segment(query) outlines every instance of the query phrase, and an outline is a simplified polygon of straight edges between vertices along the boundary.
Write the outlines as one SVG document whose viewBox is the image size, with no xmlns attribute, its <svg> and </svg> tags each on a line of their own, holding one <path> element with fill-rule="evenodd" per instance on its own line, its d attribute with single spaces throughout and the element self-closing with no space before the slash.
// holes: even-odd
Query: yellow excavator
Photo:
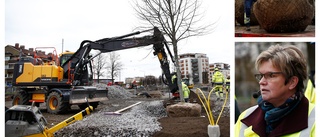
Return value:
<svg viewBox="0 0 320 137">
<path fill-rule="evenodd" d="M 93 107 L 89 105 L 87 98 L 84 99 L 87 103 L 88 107 L 83 110 L 80 112 L 61 122 L 50 128 L 47 127 L 47 122 L 45 118 L 42 114 L 37 106 L 36 107 L 34 102 L 33 101 L 32 105 L 16 105 L 6 110 L 5 115 L 5 136 L 8 137 L 53 137 L 55 133 L 56 132 L 61 129 L 75 122 L 83 119 L 86 115 L 90 115 L 93 111 Z"/>
<path fill-rule="evenodd" d="M 63 113 L 70 109 L 72 105 L 78 105 L 80 109 L 84 109 L 87 103 L 83 101 L 83 97 L 87 97 L 90 104 L 94 109 L 98 106 L 99 102 L 107 100 L 108 89 L 103 89 L 93 86 L 93 71 L 92 62 L 99 54 L 139 47 L 153 45 L 154 55 L 157 56 L 163 73 L 166 79 L 171 79 L 170 70 L 170 62 L 169 57 L 171 57 L 172 62 L 175 63 L 167 43 L 161 31 L 156 26 L 152 29 L 139 31 L 121 36 L 101 39 L 95 41 L 85 40 L 81 42 L 80 46 L 76 52 L 68 52 L 62 53 L 58 58 L 55 48 L 50 60 L 49 58 L 45 60 L 37 52 L 36 48 L 33 59 L 20 57 L 20 60 L 14 65 L 14 69 L 12 85 L 17 89 L 13 99 L 12 105 L 30 105 L 33 101 L 37 107 L 41 103 L 46 103 L 47 112 L 55 114 Z M 167 85 L 168 85 L 171 92 L 175 92 L 177 85 L 169 81 Z M 153 31 L 153 35 L 147 35 L 140 37 L 133 37 L 136 35 L 152 31 Z M 91 51 L 95 50 L 101 51 L 99 53 L 93 56 Z M 171 55 L 167 56 L 166 51 Z"/>
</svg>

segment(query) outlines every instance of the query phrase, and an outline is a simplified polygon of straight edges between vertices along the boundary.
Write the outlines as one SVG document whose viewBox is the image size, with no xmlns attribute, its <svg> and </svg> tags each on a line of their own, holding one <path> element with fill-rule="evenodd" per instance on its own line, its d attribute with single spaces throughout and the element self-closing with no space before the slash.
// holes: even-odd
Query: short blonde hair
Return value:
<svg viewBox="0 0 320 137">
<path fill-rule="evenodd" d="M 274 67 L 279 68 L 281 72 L 285 75 L 286 79 L 285 84 L 287 84 L 287 83 L 292 76 L 297 76 L 299 80 L 297 87 L 297 91 L 302 91 L 304 87 L 304 80 L 306 80 L 307 76 L 307 70 L 306 61 L 304 57 L 302 52 L 296 47 L 291 45 L 289 46 L 280 46 L 278 43 L 277 45 L 273 45 L 271 46 L 266 50 L 261 53 L 260 54 L 257 58 L 255 63 L 255 67 L 258 71 L 262 62 L 270 60 L 272 63 Z"/>
</svg>

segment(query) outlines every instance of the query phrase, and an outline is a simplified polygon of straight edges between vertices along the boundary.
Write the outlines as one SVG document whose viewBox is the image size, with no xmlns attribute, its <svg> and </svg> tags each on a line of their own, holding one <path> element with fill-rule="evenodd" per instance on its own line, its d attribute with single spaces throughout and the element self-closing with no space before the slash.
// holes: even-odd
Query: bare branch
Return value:
<svg viewBox="0 0 320 137">
<path fill-rule="evenodd" d="M 114 78 L 118 76 L 118 72 L 122 70 L 122 68 L 123 64 L 120 61 L 120 55 L 115 52 L 109 52 L 111 53 L 107 53 L 107 61 L 108 63 L 106 68 L 108 72 L 108 74 L 110 74 L 111 79 L 114 80 Z"/>
<path fill-rule="evenodd" d="M 201 23 L 203 20 L 204 14 L 200 13 L 199 12 L 201 8 L 201 4 L 200 0 L 146 0 L 138 1 L 140 0 L 135 0 L 135 6 L 133 7 L 137 13 L 138 16 L 141 21 L 146 22 L 150 25 L 158 27 L 164 32 L 165 36 L 170 38 L 170 41 L 173 47 L 175 60 L 177 63 L 178 55 L 178 50 L 177 46 L 179 41 L 195 36 L 201 36 L 210 33 L 214 24 L 210 23 L 206 25 Z M 177 76 L 178 78 L 178 83 L 182 82 L 181 81 L 181 75 L 179 65 L 176 65 Z M 144 24 L 139 27 L 143 28 L 145 24 Z M 181 96 L 182 94 L 181 90 L 180 92 Z M 178 88 L 181 89 L 181 87 Z"/>
<path fill-rule="evenodd" d="M 143 21 L 147 22 L 153 26 L 161 27 L 162 31 L 169 37 L 171 42 L 178 41 L 194 36 L 200 36 L 208 34 L 212 32 L 213 28 L 213 22 L 206 25 L 200 24 L 204 17 L 202 13 L 199 13 L 201 6 L 202 2 L 199 0 L 144 0 L 142 1 L 135 1 L 135 5 L 134 8 L 137 13 L 138 17 Z"/>
</svg>

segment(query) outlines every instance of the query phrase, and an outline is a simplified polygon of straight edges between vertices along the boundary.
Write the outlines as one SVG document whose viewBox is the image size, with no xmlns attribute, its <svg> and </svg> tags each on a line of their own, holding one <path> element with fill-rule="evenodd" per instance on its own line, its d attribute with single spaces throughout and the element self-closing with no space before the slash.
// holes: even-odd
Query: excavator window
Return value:
<svg viewBox="0 0 320 137">
<path fill-rule="evenodd" d="M 60 65 L 64 64 L 73 54 L 74 53 L 63 53 L 65 54 L 61 54 L 59 58 L 60 62 Z"/>
</svg>

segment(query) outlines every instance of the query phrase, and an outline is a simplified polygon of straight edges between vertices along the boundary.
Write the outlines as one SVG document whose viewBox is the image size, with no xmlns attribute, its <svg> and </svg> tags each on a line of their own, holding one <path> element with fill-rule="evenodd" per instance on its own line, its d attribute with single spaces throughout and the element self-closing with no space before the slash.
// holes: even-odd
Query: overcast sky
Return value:
<svg viewBox="0 0 320 137">
<path fill-rule="evenodd" d="M 26 1 L 24 0 L 5 0 L 5 45 L 13 45 L 17 43 L 24 45 L 28 48 L 42 47 L 47 46 L 52 47 L 56 47 L 57 52 L 61 54 L 62 48 L 62 39 L 64 39 L 63 50 L 76 51 L 80 44 L 84 40 L 96 40 L 109 37 L 119 36 L 133 32 L 135 27 L 140 25 L 133 8 L 128 0 L 118 0 L 110 2 L 105 0 L 85 1 L 71 0 L 67 1 L 57 0 L 53 1 L 33 0 Z M 199 37 L 192 37 L 178 43 L 179 54 L 186 53 L 205 53 L 209 58 L 210 63 L 221 62 L 230 64 L 234 56 L 233 49 L 234 41 L 232 40 L 234 36 L 233 31 L 234 26 L 233 19 L 233 12 L 232 8 L 223 8 L 223 5 L 233 5 L 232 1 L 207 0 L 203 2 L 201 10 L 206 11 L 203 22 L 216 22 L 214 32 L 208 35 Z M 124 69 L 121 72 L 121 81 L 128 77 L 151 75 L 159 76 L 161 72 L 160 64 L 155 56 L 153 56 L 151 46 L 142 48 L 130 49 L 116 52 L 121 55 L 121 61 L 124 65 Z"/>
</svg>

